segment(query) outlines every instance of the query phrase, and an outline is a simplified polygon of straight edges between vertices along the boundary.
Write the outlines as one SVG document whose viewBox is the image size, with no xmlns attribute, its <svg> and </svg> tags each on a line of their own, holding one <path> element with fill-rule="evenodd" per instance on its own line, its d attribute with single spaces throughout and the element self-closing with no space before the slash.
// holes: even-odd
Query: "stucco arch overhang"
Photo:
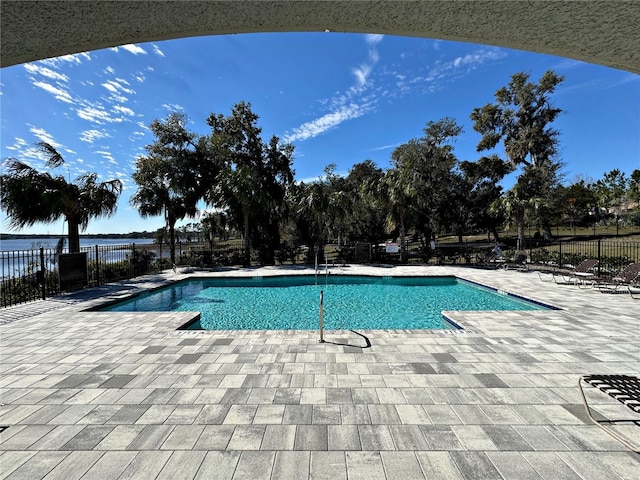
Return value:
<svg viewBox="0 0 640 480">
<path fill-rule="evenodd" d="M 552 1 L 466 0 L 452 1 L 430 0 L 399 1 L 395 0 L 303 1 L 189 1 L 24 1 L 2 0 L 0 4 L 0 65 L 4 67 L 50 57 L 125 44 L 206 35 L 253 32 L 322 31 L 377 33 L 442 39 L 486 44 L 557 55 L 640 73 L 640 4 L 637 0 L 625 1 Z"/>
</svg>

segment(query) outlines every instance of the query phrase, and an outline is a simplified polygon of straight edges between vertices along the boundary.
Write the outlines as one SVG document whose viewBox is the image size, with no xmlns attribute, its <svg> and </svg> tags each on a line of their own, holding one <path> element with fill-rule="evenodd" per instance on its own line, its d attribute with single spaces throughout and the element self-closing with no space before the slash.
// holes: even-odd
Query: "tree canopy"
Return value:
<svg viewBox="0 0 640 480">
<path fill-rule="evenodd" d="M 188 217 L 194 217 L 198 210 L 197 204 L 209 179 L 218 172 L 215 163 L 208 157 L 205 144 L 197 135 L 187 130 L 186 125 L 187 119 L 184 114 L 175 112 L 168 115 L 165 120 L 154 120 L 149 127 L 156 138 L 155 142 L 146 146 L 147 154 L 138 158 L 133 178 L 138 188 L 130 200 L 131 204 L 137 208 L 141 216 L 145 217 L 163 214 L 169 233 L 171 262 L 175 264 L 175 226 L 177 221 Z"/>
<path fill-rule="evenodd" d="M 277 136 L 272 136 L 268 142 L 262 142 L 261 129 L 257 124 L 259 117 L 252 111 L 250 103 L 240 102 L 233 107 L 230 115 L 210 114 L 206 122 L 211 128 L 209 139 L 210 153 L 221 168 L 217 178 L 213 179 L 203 197 L 208 204 L 225 209 L 229 213 L 231 222 L 243 232 L 245 266 L 250 264 L 252 243 L 258 250 L 261 264 L 271 264 L 275 262 L 275 251 L 280 243 L 280 224 L 284 215 L 286 191 L 293 182 L 294 174 L 292 167 L 294 147 L 289 144 L 282 144 Z"/>
<path fill-rule="evenodd" d="M 556 157 L 559 132 L 550 126 L 562 110 L 553 106 L 550 98 L 564 78 L 550 70 L 545 72 L 537 83 L 529 81 L 530 75 L 524 72 L 514 74 L 508 85 L 499 89 L 495 93 L 496 102 L 474 109 L 470 116 L 474 124 L 473 128 L 482 135 L 477 147 L 478 152 L 494 149 L 501 141 L 510 168 L 515 171 L 521 166 L 521 171 L 515 186 L 508 192 L 502 205 L 502 213 L 518 227 L 518 249 L 523 249 L 525 225 L 527 221 L 537 221 L 545 230 L 549 228 L 545 221 L 546 215 L 540 213 L 549 203 L 551 189 L 559 183 L 559 163 Z"/>
<path fill-rule="evenodd" d="M 55 176 L 48 172 L 41 172 L 26 163 L 13 158 L 9 158 L 4 161 L 7 173 L 0 176 L 0 201 L 10 220 L 10 228 L 21 228 L 39 223 L 50 223 L 62 218 L 68 223 L 69 252 L 74 253 L 80 252 L 80 231 L 86 229 L 91 219 L 113 215 L 117 208 L 118 197 L 122 190 L 122 182 L 117 179 L 100 182 L 97 173 L 87 173 L 80 176 L 73 182 L 62 175 Z M 46 168 L 56 168 L 66 164 L 60 153 L 51 144 L 38 141 L 37 146 L 46 158 Z"/>
</svg>

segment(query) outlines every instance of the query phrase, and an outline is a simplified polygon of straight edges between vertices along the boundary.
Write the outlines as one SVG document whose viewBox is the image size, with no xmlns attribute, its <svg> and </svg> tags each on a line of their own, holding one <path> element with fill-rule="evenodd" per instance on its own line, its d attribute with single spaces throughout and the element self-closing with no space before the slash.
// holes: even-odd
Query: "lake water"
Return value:
<svg viewBox="0 0 640 480">
<path fill-rule="evenodd" d="M 33 237 L 25 239 L 14 239 L 0 240 L 0 278 L 4 279 L 12 277 L 19 277 L 29 273 L 35 268 L 40 268 L 40 256 L 39 251 L 40 247 L 44 247 L 45 262 L 47 270 L 54 270 L 56 261 L 54 250 L 59 238 Z M 81 248 L 93 247 L 97 245 L 101 247 L 129 245 L 133 243 L 137 245 L 153 245 L 153 239 L 129 238 L 81 238 L 80 243 Z M 101 253 L 101 258 L 107 262 L 122 260 L 130 253 L 130 249 L 118 249 Z M 162 256 L 166 258 L 169 254 L 169 245 L 163 245 Z M 89 249 L 89 259 L 95 259 L 95 250 Z M 69 243 L 65 240 L 65 250 Z M 157 256 L 158 252 L 154 247 L 153 250 Z"/>
<path fill-rule="evenodd" d="M 46 249 L 54 249 L 60 237 L 56 238 L 36 237 L 26 239 L 6 239 L 0 240 L 0 251 L 27 250 L 38 249 L 43 246 Z M 100 246 L 107 245 L 124 245 L 133 243 L 138 244 L 149 244 L 153 243 L 153 239 L 145 238 L 114 238 L 85 238 L 81 237 L 80 242 L 80 247 L 86 247 L 98 245 Z M 65 241 L 65 248 L 68 247 L 68 242 Z M 67 240 L 67 236 L 63 237 Z"/>
</svg>

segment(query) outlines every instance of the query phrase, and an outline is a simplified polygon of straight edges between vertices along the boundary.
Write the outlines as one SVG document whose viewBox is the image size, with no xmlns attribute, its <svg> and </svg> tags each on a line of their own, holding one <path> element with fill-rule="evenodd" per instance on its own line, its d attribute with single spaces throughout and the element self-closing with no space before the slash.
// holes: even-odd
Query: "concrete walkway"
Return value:
<svg viewBox="0 0 640 480">
<path fill-rule="evenodd" d="M 195 313 L 119 313 L 84 311 L 89 307 L 187 276 L 172 272 L 0 311 L 0 427 L 0 479 L 226 479 L 520 479 L 638 479 L 640 458 L 587 420 L 577 386 L 580 374 L 640 374 L 640 300 L 542 281 L 535 272 L 488 271 L 451 267 L 352 267 L 331 269 L 332 273 L 387 275 L 455 275 L 562 308 L 555 311 L 501 312 L 454 312 L 447 314 L 465 330 L 455 331 L 359 330 L 372 343 L 368 349 L 364 337 L 349 331 L 326 331 L 324 344 L 318 344 L 318 331 L 175 331 Z M 614 427 L 634 443 L 640 444 L 640 416 L 593 388 L 587 392 L 590 403 L 604 418 L 636 420 Z M 314 273 L 300 268 L 268 268 L 219 272 L 216 276 Z"/>
</svg>

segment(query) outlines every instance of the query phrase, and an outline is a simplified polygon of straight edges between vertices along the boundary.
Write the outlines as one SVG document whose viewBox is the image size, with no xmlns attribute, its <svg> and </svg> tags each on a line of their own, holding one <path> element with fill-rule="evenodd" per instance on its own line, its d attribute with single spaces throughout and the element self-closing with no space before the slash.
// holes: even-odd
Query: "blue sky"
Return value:
<svg viewBox="0 0 640 480">
<path fill-rule="evenodd" d="M 200 37 L 122 46 L 9 67 L 1 70 L 1 158 L 14 157 L 42 170 L 45 164 L 33 147 L 36 141 L 48 141 L 63 154 L 73 179 L 85 172 L 99 172 L 102 181 L 118 178 L 125 184 L 115 216 L 91 221 L 86 233 L 122 233 L 157 229 L 164 224 L 161 216 L 144 219 L 128 203 L 137 186 L 131 179 L 136 159 L 154 139 L 147 126 L 155 119 L 163 119 L 172 111 L 182 111 L 189 117 L 191 131 L 209 134 L 205 121 L 209 113 L 229 114 L 233 105 L 242 100 L 251 103 L 266 142 L 273 134 L 295 145 L 294 167 L 298 181 L 318 178 L 327 164 L 335 163 L 339 173 L 346 173 L 353 164 L 369 159 L 386 169 L 394 147 L 422 135 L 426 122 L 452 116 L 465 130 L 455 143 L 455 155 L 462 160 L 476 160 L 479 137 L 468 118 L 473 109 L 494 101 L 494 91 L 508 83 L 512 74 L 525 70 L 535 82 L 549 68 L 566 78 L 551 100 L 564 112 L 553 125 L 560 131 L 560 154 L 567 183 L 579 176 L 596 180 L 615 167 L 628 174 L 640 166 L 640 75 L 558 57 L 487 46 L 427 39 L 374 35 L 327 33 L 276 33 Z M 66 226 L 62 222 L 36 225 L 20 233 L 66 234 Z M 9 232 L 5 212 L 0 213 L 0 231 Z M 63 167 L 57 174 L 68 174 Z"/>
</svg>

